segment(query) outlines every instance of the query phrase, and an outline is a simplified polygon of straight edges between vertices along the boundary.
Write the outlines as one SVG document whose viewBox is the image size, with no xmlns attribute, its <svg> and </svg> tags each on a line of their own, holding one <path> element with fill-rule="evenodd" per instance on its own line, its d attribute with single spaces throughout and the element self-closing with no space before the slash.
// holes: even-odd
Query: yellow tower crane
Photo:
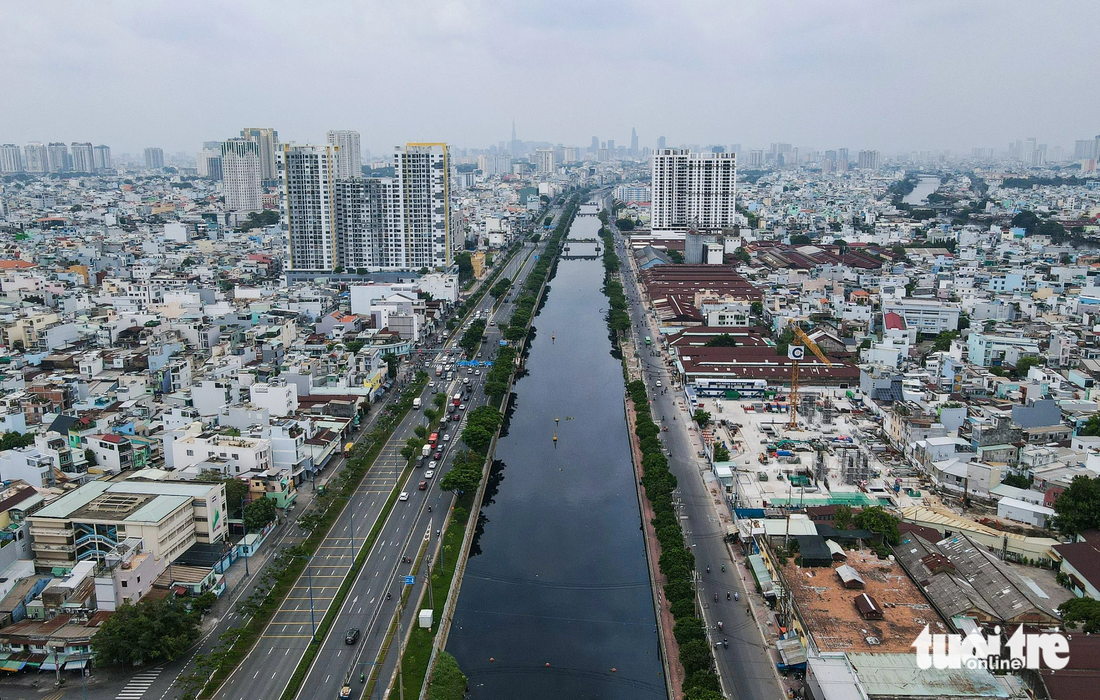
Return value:
<svg viewBox="0 0 1100 700">
<path fill-rule="evenodd" d="M 805 348 L 809 348 L 816 356 L 828 366 L 833 364 L 825 355 L 815 342 L 807 336 L 798 324 L 792 320 L 789 326 L 797 341 L 801 341 L 802 346 L 791 344 L 788 349 L 788 357 L 793 360 L 792 370 L 788 430 L 797 430 L 797 418 L 799 375 L 799 361 L 804 359 Z"/>
</svg>

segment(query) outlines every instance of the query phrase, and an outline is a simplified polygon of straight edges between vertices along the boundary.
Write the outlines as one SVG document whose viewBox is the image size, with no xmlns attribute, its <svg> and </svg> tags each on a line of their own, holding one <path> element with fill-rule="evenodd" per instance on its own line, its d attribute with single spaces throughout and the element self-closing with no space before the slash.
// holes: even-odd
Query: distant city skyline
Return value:
<svg viewBox="0 0 1100 700">
<path fill-rule="evenodd" d="M 644 0 L 537 3 L 503 0 L 488 5 L 424 1 L 406 3 L 332 2 L 280 7 L 250 1 L 229 5 L 204 1 L 171 6 L 23 4 L 0 8 L 0 57 L 7 69 L 0 78 L 5 94 L 21 96 L 18 109 L 7 110 L 0 141 L 8 143 L 71 141 L 109 144 L 117 152 L 140 154 L 148 147 L 195 154 L 204 141 L 233 138 L 244 124 L 267 124 L 298 144 L 324 144 L 330 129 L 356 130 L 364 147 L 378 154 L 411 140 L 445 141 L 457 148 L 481 148 L 508 140 L 513 117 L 520 139 L 585 146 L 592 134 L 627 145 L 634 127 L 641 147 L 655 148 L 659 135 L 669 144 L 738 143 L 760 147 L 777 140 L 821 148 L 875 149 L 886 154 L 916 150 L 1005 149 L 1010 142 L 1030 138 L 1067 149 L 1099 133 L 1100 95 L 1087 89 L 1091 64 L 1071 57 L 1092 55 L 1100 5 L 1083 1 L 1041 5 L 1021 1 L 951 4 L 917 0 L 902 4 L 851 0 L 841 3 L 769 2 L 668 4 Z M 306 86 L 326 99 L 287 99 L 285 86 Z M 56 108 L 64 95 L 80 97 L 78 110 Z M 126 99 L 118 99 L 118 88 L 141 86 Z M 729 50 L 720 57 L 713 50 L 719 41 Z M 692 97 L 686 110 L 677 95 Z M 234 80 L 210 79 L 229 72 Z"/>
</svg>

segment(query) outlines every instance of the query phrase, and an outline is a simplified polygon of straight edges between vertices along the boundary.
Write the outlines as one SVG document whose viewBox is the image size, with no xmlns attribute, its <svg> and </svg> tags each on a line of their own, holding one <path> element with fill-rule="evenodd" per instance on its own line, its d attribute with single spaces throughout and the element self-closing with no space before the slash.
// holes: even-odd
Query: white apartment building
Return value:
<svg viewBox="0 0 1100 700">
<path fill-rule="evenodd" d="M 998 366 L 1005 364 L 1014 366 L 1020 357 L 1040 355 L 1039 341 L 1033 338 L 1002 336 L 980 333 L 972 333 L 967 336 L 968 358 L 971 363 L 985 367 Z"/>
<path fill-rule="evenodd" d="M 73 142 L 71 145 L 72 168 L 74 172 L 81 173 L 91 173 L 95 171 L 93 147 L 90 142 Z"/>
<path fill-rule="evenodd" d="M 896 313 L 904 319 L 907 327 L 923 334 L 937 334 L 941 332 L 957 330 L 960 311 L 958 306 L 933 300 L 917 299 L 883 299 L 883 313 Z"/>
<path fill-rule="evenodd" d="M 332 146 L 295 145 L 283 144 L 279 156 L 280 163 L 279 174 L 283 197 L 284 215 L 289 237 L 289 268 L 295 270 L 316 270 L 331 271 L 337 266 L 335 174 L 336 149 Z"/>
<path fill-rule="evenodd" d="M 555 172 L 555 152 L 553 148 L 541 148 L 536 150 L 536 162 L 537 172 L 541 174 L 549 174 Z"/>
<path fill-rule="evenodd" d="M 362 177 L 362 170 L 360 136 L 359 131 L 347 130 L 329 130 L 327 134 L 327 143 L 336 147 L 336 177 L 341 179 Z"/>
<path fill-rule="evenodd" d="M 14 144 L 4 144 L 0 146 L 0 173 L 16 173 L 23 172 L 23 161 L 20 148 Z"/>
<path fill-rule="evenodd" d="M 686 149 L 659 149 L 653 157 L 652 184 L 652 212 L 651 225 L 654 232 L 682 231 L 692 227 L 698 230 L 711 230 L 729 228 L 735 224 L 736 180 L 737 168 L 736 153 L 693 153 Z"/>
<path fill-rule="evenodd" d="M 112 167 L 111 147 L 104 145 L 98 145 L 93 148 L 93 163 L 96 171 L 99 172 L 113 168 Z"/>
<path fill-rule="evenodd" d="M 226 210 L 231 211 L 257 212 L 262 209 L 262 172 L 259 148 L 256 142 L 243 138 L 234 138 L 223 142 L 221 148 L 221 165 L 223 188 Z"/>
<path fill-rule="evenodd" d="M 278 178 L 277 165 L 277 154 L 279 147 L 277 130 L 270 128 L 246 128 L 241 130 L 241 137 L 250 140 L 257 144 L 260 161 L 260 173 L 262 181 L 271 182 Z"/>
<path fill-rule="evenodd" d="M 256 382 L 249 387 L 250 395 L 250 402 L 257 408 L 267 409 L 270 416 L 283 417 L 296 412 L 299 404 L 296 385 L 276 380 L 270 383 Z"/>
<path fill-rule="evenodd" d="M 35 447 L 28 446 L 0 452 L 0 480 L 5 481 L 21 480 L 37 488 L 47 488 L 54 485 L 53 469 L 57 466 L 51 456 Z"/>
<path fill-rule="evenodd" d="M 24 148 L 24 163 L 25 171 L 29 173 L 45 173 L 49 171 L 49 158 L 47 146 L 39 142 L 30 142 Z"/>
<path fill-rule="evenodd" d="M 272 467 L 272 452 L 270 440 L 259 438 L 227 436 L 209 432 L 198 433 L 175 439 L 172 446 L 175 470 L 182 470 L 209 459 L 220 459 L 228 463 L 230 474 L 235 475 L 253 471 L 265 471 Z"/>
<path fill-rule="evenodd" d="M 449 149 L 446 143 L 409 143 L 404 146 L 395 147 L 394 162 L 396 180 L 401 201 L 402 234 L 404 246 L 404 261 L 395 267 L 408 269 L 431 268 L 448 268 L 452 262 L 452 228 Z"/>
</svg>

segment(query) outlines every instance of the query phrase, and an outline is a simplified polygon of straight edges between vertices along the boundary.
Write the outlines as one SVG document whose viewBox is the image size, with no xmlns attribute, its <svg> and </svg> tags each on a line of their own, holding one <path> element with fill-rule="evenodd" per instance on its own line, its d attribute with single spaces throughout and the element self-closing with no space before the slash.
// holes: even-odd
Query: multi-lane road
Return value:
<svg viewBox="0 0 1100 700">
<path fill-rule="evenodd" d="M 464 415 L 460 421 L 441 424 L 439 433 L 451 439 L 442 443 L 443 455 L 432 479 L 423 479 L 425 467 L 416 467 L 399 488 L 409 496 L 407 501 L 397 501 L 388 516 L 312 665 L 299 698 L 336 698 L 347 677 L 352 677 L 353 698 L 361 694 L 365 686 L 358 681 L 360 671 L 369 676 L 396 613 L 407 574 L 415 576 L 415 585 L 408 600 L 416 601 L 424 586 L 425 563 L 416 572 L 404 557 L 415 560 L 426 537 L 429 551 L 434 551 L 438 531 L 450 506 L 452 495 L 439 489 L 439 479 L 446 473 L 466 420 Z M 224 700 L 264 700 L 281 696 L 313 634 L 313 626 L 323 619 L 365 538 L 375 524 L 405 467 L 399 450 L 425 420 L 422 411 L 411 411 L 398 426 L 357 490 L 340 521 L 335 524 L 258 643 L 215 696 Z M 486 401 L 481 388 L 485 373 L 469 374 L 460 367 L 449 384 L 432 376 L 432 384 L 420 396 L 427 407 L 436 393 L 457 394 L 464 378 L 471 378 L 466 411 Z M 515 253 L 502 274 L 521 283 L 533 266 L 539 247 L 528 245 Z M 504 303 L 493 313 L 493 297 L 486 295 L 479 308 L 491 320 L 510 318 L 512 303 Z M 462 334 L 461 326 L 432 360 L 431 366 L 458 358 L 455 344 Z M 391 678 L 398 654 L 392 649 L 376 674 L 383 686 Z M 482 351 L 488 360 L 500 339 L 496 324 L 487 327 Z M 402 616 L 403 630 L 413 623 L 417 611 L 410 604 Z M 361 636 L 356 644 L 345 644 L 345 631 L 359 628 Z M 418 490 L 419 481 L 428 481 L 425 491 Z"/>
<path fill-rule="evenodd" d="M 642 358 L 644 376 L 653 399 L 652 406 L 656 419 L 669 429 L 661 434 L 669 455 L 670 469 L 677 479 L 680 512 L 686 537 L 695 557 L 700 576 L 702 614 L 712 643 L 727 639 L 730 646 L 713 649 L 725 696 L 739 700 L 778 700 L 781 696 L 772 661 L 754 617 L 746 612 L 746 586 L 724 540 L 725 535 L 714 513 L 714 500 L 701 475 L 703 460 L 696 458 L 696 450 L 687 431 L 690 418 L 677 402 L 678 397 L 670 387 L 672 378 L 659 351 L 653 356 L 643 342 L 646 335 L 657 337 L 649 324 L 636 279 L 637 271 L 620 235 L 615 231 L 616 248 L 622 261 L 624 290 L 630 304 L 633 340 Z M 737 594 L 738 600 L 727 600 L 726 593 Z M 719 621 L 724 629 L 717 630 Z"/>
<path fill-rule="evenodd" d="M 359 680 L 361 671 L 367 677 L 383 645 L 396 611 L 405 575 L 415 576 L 416 585 L 408 600 L 414 603 L 421 594 L 427 572 L 426 562 L 414 570 L 414 564 L 403 562 L 406 556 L 415 562 L 424 540 L 428 539 L 428 552 L 435 552 L 438 532 L 452 502 L 452 494 L 438 489 L 438 481 L 447 470 L 466 419 L 441 425 L 440 434 L 450 434 L 440 465 L 424 492 L 415 488 L 423 478 L 424 468 L 415 468 L 404 489 L 410 500 L 397 503 L 347 597 L 333 628 L 318 654 L 298 696 L 301 700 L 336 697 L 347 676 L 351 678 L 352 697 L 359 697 L 366 686 Z M 466 411 L 487 402 L 482 389 L 486 369 L 473 370 L 477 375 L 458 367 L 454 379 L 444 387 L 426 391 L 426 401 L 439 390 L 450 396 L 460 392 L 463 378 L 470 378 Z M 506 301 L 493 313 L 491 296 L 486 296 L 479 308 L 494 325 L 487 325 L 482 350 L 485 359 L 490 358 L 501 339 L 495 321 L 511 318 L 512 304 Z M 503 274 L 520 284 L 534 264 L 537 247 L 529 245 L 517 253 Z M 396 649 L 391 649 L 379 670 L 378 677 L 384 688 L 392 677 L 397 657 Z M 422 413 L 410 414 L 411 426 L 401 425 L 398 448 L 423 420 Z M 416 622 L 417 606 L 410 604 L 403 611 L 400 628 L 406 632 Z M 275 697 L 250 688 L 245 693 L 223 695 L 228 700 Z M 345 631 L 350 628 L 360 629 L 361 637 L 356 645 L 345 644 Z M 437 617 L 444 601 L 435 601 Z M 406 692 L 416 694 L 420 689 L 406 687 Z M 453 341 L 461 336 L 461 329 L 457 329 Z M 279 675 L 276 667 L 270 671 Z"/>
</svg>

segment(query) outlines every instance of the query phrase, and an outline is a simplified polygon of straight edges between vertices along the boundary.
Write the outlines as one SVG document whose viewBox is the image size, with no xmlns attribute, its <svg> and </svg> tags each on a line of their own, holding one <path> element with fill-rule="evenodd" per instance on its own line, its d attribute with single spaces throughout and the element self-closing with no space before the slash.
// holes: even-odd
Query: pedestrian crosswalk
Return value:
<svg viewBox="0 0 1100 700">
<path fill-rule="evenodd" d="M 133 676 L 131 679 L 117 695 L 115 700 L 139 700 L 155 681 L 162 671 L 164 667 L 155 667 L 141 672 Z"/>
</svg>

